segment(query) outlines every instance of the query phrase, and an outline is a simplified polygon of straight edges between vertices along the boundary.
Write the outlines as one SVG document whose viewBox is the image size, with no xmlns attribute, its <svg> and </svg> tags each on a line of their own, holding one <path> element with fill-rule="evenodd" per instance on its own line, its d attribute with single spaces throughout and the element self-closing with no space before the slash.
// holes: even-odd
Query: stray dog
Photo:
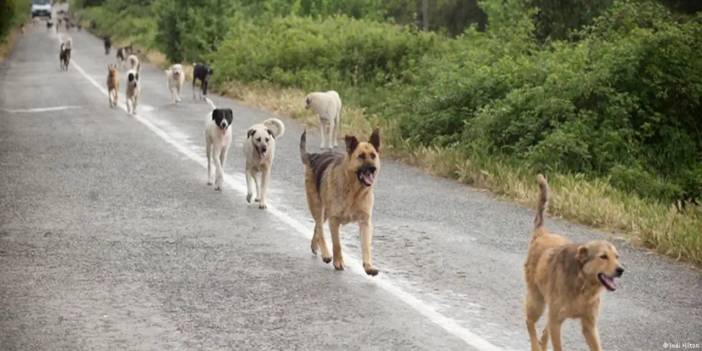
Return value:
<svg viewBox="0 0 702 351">
<path fill-rule="evenodd" d="M 320 149 L 328 148 L 330 150 L 338 145 L 337 141 L 339 132 L 342 106 L 341 100 L 338 93 L 333 90 L 325 92 L 313 92 L 307 95 L 305 101 L 305 109 L 311 109 L 319 116 L 319 120 L 321 139 Z"/>
<path fill-rule="evenodd" d="M 126 98 L 127 112 L 133 115 L 137 114 L 136 113 L 136 109 L 138 102 L 138 98 L 140 93 L 139 78 L 139 73 L 135 70 L 132 69 L 127 72 Z"/>
<path fill-rule="evenodd" d="M 210 99 L 206 97 L 206 100 L 212 109 L 208 117 L 205 128 L 206 151 L 207 159 L 208 180 L 207 184 L 212 185 L 214 180 L 215 185 L 214 190 L 221 192 L 222 188 L 224 171 L 223 170 L 232 138 L 231 126 L 233 121 L 233 113 L 231 109 L 218 109 Z M 214 168 L 211 166 L 214 162 Z"/>
<path fill-rule="evenodd" d="M 270 118 L 261 123 L 253 125 L 248 129 L 246 139 L 243 146 L 246 162 L 247 202 L 251 203 L 254 184 L 256 189 L 256 196 L 255 201 L 259 203 L 259 209 L 267 209 L 266 194 L 275 153 L 276 140 L 284 134 L 285 130 L 283 122 L 276 118 Z"/>
<path fill-rule="evenodd" d="M 70 38 L 68 38 L 60 44 L 60 56 L 59 54 L 60 62 L 60 69 L 63 71 L 67 71 L 70 61 L 72 42 Z"/>
<path fill-rule="evenodd" d="M 140 62 L 137 56 L 132 54 L 127 57 L 127 61 L 129 64 L 129 69 L 131 70 L 135 70 L 138 74 L 140 71 Z"/>
<path fill-rule="evenodd" d="M 123 66 L 124 62 L 127 58 L 128 56 L 132 54 L 133 49 L 131 43 L 129 46 L 118 48 L 116 52 L 116 57 L 120 66 Z"/>
<path fill-rule="evenodd" d="M 544 227 L 544 213 L 548 200 L 548 183 L 542 175 L 538 175 L 537 180 L 540 190 L 537 213 L 534 220 L 535 226 L 524 268 L 527 290 L 525 302 L 527 330 L 529 334 L 532 351 L 547 350 L 549 334 L 554 350 L 562 351 L 560 330 L 563 321 L 568 318 L 577 318 L 581 320 L 583 333 L 590 350 L 602 350 L 596 324 L 599 313 L 600 295 L 604 288 L 612 292 L 617 288 L 614 279 L 621 276 L 624 270 L 620 264 L 617 250 L 610 242 L 598 240 L 583 244 L 573 244 L 562 236 L 550 233 Z M 546 306 L 548 306 L 547 324 L 539 342 L 537 338 L 536 325 Z"/>
<path fill-rule="evenodd" d="M 50 31 L 53 25 L 53 22 L 49 20 L 49 21 L 46 22 L 46 25 L 47 31 Z"/>
<path fill-rule="evenodd" d="M 103 38 L 103 42 L 105 53 L 105 55 L 109 55 L 111 48 L 111 41 L 110 37 L 107 37 L 107 36 Z"/>
<path fill-rule="evenodd" d="M 167 78 L 167 82 L 168 88 L 171 93 L 173 104 L 181 101 L 180 93 L 185 79 L 185 75 L 181 64 L 173 64 L 169 69 L 165 71 Z"/>
<path fill-rule="evenodd" d="M 206 64 L 194 63 L 192 87 L 193 89 L 193 99 L 196 99 L 196 83 L 199 79 L 201 82 L 201 91 L 200 98 L 203 99 L 207 96 L 207 91 L 210 78 L 214 71 Z"/>
<path fill-rule="evenodd" d="M 378 129 L 375 129 L 367 142 L 359 142 L 356 136 L 345 136 L 346 154 L 329 152 L 310 154 L 306 152 L 306 131 L 301 135 L 300 146 L 301 159 L 305 167 L 305 188 L 309 209 L 315 221 L 315 227 L 311 245 L 312 254 L 317 254 L 317 249 L 321 249 L 322 260 L 326 263 L 332 261 L 324 238 L 323 223 L 328 220 L 333 244 L 333 264 L 336 270 L 344 270 L 340 239 L 340 226 L 352 222 L 358 222 L 361 236 L 363 268 L 368 275 L 374 276 L 378 274 L 378 270 L 372 266 L 371 247 L 373 228 L 371 220 L 374 200 L 373 185 L 380 168 L 380 137 Z"/>
<path fill-rule="evenodd" d="M 117 106 L 118 100 L 119 81 L 117 65 L 111 64 L 108 67 L 107 85 L 108 91 L 108 99 L 110 108 L 113 108 Z"/>
</svg>

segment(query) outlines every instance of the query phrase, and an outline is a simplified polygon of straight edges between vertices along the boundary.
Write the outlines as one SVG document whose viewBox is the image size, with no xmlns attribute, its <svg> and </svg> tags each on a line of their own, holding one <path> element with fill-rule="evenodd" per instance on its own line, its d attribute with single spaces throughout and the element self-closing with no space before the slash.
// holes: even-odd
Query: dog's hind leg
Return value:
<svg viewBox="0 0 702 351">
<path fill-rule="evenodd" d="M 336 125 L 335 127 L 335 121 L 332 119 L 327 127 L 328 129 L 328 136 L 327 145 L 330 150 L 332 150 L 333 146 L 336 142 L 334 138 Z"/>
<path fill-rule="evenodd" d="M 529 288 L 525 301 L 526 317 L 526 325 L 530 340 L 532 351 L 545 351 L 541 349 L 548 346 L 539 345 L 536 327 L 536 323 L 543 313 L 545 305 L 543 298 L 540 292 L 533 288 Z M 544 329 L 545 340 L 548 341 L 548 328 Z"/>
<path fill-rule="evenodd" d="M 582 328 L 582 332 L 584 336 L 589 347 L 590 351 L 601 351 L 602 349 L 600 343 L 596 322 L 597 316 L 591 314 L 586 316 L 581 319 Z"/>
<path fill-rule="evenodd" d="M 340 228 L 341 224 L 339 220 L 332 216 L 329 220 L 329 225 L 332 238 L 333 254 L 333 263 L 336 270 L 344 270 L 344 262 L 342 254 L 340 239 Z"/>
<path fill-rule="evenodd" d="M 373 229 L 372 224 L 370 219 L 362 221 L 359 224 L 361 234 L 362 244 L 362 251 L 363 267 L 365 271 L 368 275 L 374 276 L 378 274 L 378 270 L 372 266 L 372 257 L 371 246 L 373 233 Z"/>
<path fill-rule="evenodd" d="M 326 132 L 326 128 L 325 130 L 326 125 L 324 122 L 324 120 L 320 118 L 320 138 L 321 136 L 320 149 L 322 149 L 323 150 L 326 146 L 326 140 L 325 142 Z"/>
</svg>

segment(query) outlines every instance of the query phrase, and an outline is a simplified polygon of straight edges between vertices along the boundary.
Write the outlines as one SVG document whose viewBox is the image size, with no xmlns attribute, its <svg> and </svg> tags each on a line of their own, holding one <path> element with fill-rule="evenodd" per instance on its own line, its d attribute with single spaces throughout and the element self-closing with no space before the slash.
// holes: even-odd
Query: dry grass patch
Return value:
<svg viewBox="0 0 702 351">
<path fill-rule="evenodd" d="M 11 52 L 15 45 L 21 34 L 21 30 L 19 28 L 15 28 L 9 32 L 7 36 L 0 41 L 0 63 L 4 62 L 7 57 Z"/>
</svg>

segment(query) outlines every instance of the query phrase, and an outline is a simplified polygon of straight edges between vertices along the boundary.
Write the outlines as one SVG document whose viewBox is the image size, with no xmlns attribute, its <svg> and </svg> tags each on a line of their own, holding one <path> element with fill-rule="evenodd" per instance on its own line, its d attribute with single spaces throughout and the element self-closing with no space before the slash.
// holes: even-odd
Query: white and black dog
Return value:
<svg viewBox="0 0 702 351">
<path fill-rule="evenodd" d="M 208 84 L 212 74 L 213 74 L 213 70 L 206 64 L 194 63 L 193 74 L 192 89 L 193 87 L 193 99 L 196 99 L 196 83 L 199 79 L 201 82 L 201 91 L 200 98 L 204 99 L 207 95 Z"/>
<path fill-rule="evenodd" d="M 70 37 L 63 41 L 60 45 L 60 56 L 59 54 L 60 62 L 60 69 L 63 71 L 67 71 L 69 66 L 71 55 L 72 45 L 72 41 Z"/>
<path fill-rule="evenodd" d="M 127 112 L 134 115 L 136 114 L 136 109 L 140 92 L 139 79 L 139 75 L 138 71 L 132 69 L 127 72 L 126 97 Z"/>
<path fill-rule="evenodd" d="M 173 104 L 181 101 L 180 93 L 185 79 L 185 75 L 181 64 L 173 64 L 169 69 L 165 71 L 167 78 L 167 84 L 168 88 L 171 93 Z"/>
<path fill-rule="evenodd" d="M 270 118 L 261 123 L 253 125 L 248 129 L 246 139 L 243 146 L 246 159 L 247 202 L 251 203 L 253 195 L 254 185 L 256 189 L 256 196 L 255 201 L 259 202 L 259 208 L 263 209 L 267 208 L 266 194 L 275 153 L 276 139 L 282 136 L 285 132 L 285 128 L 283 122 L 276 118 Z"/>
<path fill-rule="evenodd" d="M 224 170 L 223 170 L 232 138 L 231 126 L 233 121 L 233 113 L 231 109 L 225 108 L 221 109 L 217 108 L 209 98 L 205 98 L 212 109 L 208 116 L 205 128 L 206 152 L 207 157 L 208 185 L 212 185 L 214 180 L 215 190 L 221 191 L 223 182 Z"/>
</svg>

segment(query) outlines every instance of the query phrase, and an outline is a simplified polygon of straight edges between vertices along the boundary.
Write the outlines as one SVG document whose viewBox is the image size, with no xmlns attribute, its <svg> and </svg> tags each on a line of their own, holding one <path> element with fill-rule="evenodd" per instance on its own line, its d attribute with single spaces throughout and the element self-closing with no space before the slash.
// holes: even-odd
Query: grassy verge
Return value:
<svg viewBox="0 0 702 351">
<path fill-rule="evenodd" d="M 6 58 L 12 50 L 16 42 L 20 38 L 21 32 L 19 28 L 9 31 L 9 34 L 5 37 L 0 40 L 0 63 L 4 62 Z"/>
</svg>

